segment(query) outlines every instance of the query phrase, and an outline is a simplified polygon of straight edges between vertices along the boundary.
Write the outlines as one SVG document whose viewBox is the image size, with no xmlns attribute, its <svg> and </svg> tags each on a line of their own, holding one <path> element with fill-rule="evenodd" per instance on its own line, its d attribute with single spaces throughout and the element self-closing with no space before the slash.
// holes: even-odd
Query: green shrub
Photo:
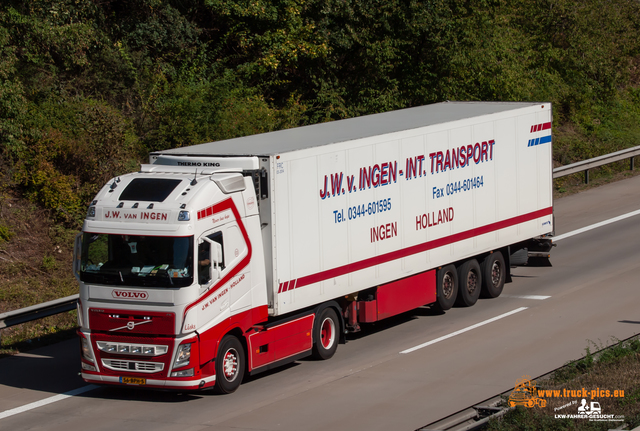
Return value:
<svg viewBox="0 0 640 431">
<path fill-rule="evenodd" d="M 4 241 L 10 241 L 11 239 L 15 234 L 9 227 L 3 224 L 0 224 L 0 243 Z"/>
<path fill-rule="evenodd" d="M 41 268 L 45 271 L 49 272 L 53 271 L 57 268 L 57 264 L 56 260 L 53 256 L 45 255 L 42 261 Z"/>
</svg>

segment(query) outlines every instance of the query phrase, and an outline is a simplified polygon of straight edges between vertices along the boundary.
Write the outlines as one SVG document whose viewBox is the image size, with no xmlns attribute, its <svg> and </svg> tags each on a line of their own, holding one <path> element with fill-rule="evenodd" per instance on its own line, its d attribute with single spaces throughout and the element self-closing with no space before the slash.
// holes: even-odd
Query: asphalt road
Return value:
<svg viewBox="0 0 640 431">
<path fill-rule="evenodd" d="M 329 361 L 304 360 L 248 381 L 234 394 L 222 397 L 208 392 L 182 394 L 118 388 L 88 387 L 79 377 L 79 351 L 76 339 L 0 360 L 0 430 L 142 430 L 328 430 L 413 430 L 512 388 L 522 375 L 539 376 L 583 355 L 586 347 L 604 346 L 614 338 L 624 339 L 640 332 L 639 286 L 636 275 L 640 272 L 640 214 L 561 240 L 552 252 L 553 268 L 513 268 L 514 283 L 507 284 L 501 298 L 481 300 L 471 308 L 455 308 L 441 315 L 425 307 L 388 320 L 350 338 Z M 640 176 L 555 201 L 556 231 L 558 235 L 640 209 Z M 426 346 L 407 353 L 400 353 L 429 342 Z M 69 391 L 79 388 L 81 392 L 70 396 Z"/>
</svg>

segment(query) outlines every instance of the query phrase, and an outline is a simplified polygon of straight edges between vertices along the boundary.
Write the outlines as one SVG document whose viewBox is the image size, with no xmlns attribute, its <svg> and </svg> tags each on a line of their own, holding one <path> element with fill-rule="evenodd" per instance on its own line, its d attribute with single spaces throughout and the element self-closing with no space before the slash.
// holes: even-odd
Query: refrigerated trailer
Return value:
<svg viewBox="0 0 640 431">
<path fill-rule="evenodd" d="M 76 241 L 74 271 L 80 282 L 78 309 L 82 378 L 91 383 L 182 389 L 214 388 L 227 394 L 237 389 L 246 373 L 253 374 L 311 355 L 323 360 L 331 357 L 347 333 L 358 331 L 361 326 L 426 305 L 445 311 L 454 305 L 473 306 L 481 295 L 499 297 L 514 261 L 525 262 L 529 253 L 547 254 L 553 229 L 551 128 L 552 112 L 550 103 L 448 102 L 151 153 L 149 160 L 139 171 L 111 179 L 90 204 L 83 228 Z"/>
</svg>

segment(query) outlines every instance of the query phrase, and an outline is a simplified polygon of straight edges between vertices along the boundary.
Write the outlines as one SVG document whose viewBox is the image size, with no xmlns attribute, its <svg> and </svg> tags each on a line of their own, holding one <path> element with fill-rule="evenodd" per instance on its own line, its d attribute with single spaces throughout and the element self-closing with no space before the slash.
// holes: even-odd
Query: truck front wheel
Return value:
<svg viewBox="0 0 640 431">
<path fill-rule="evenodd" d="M 436 306 L 442 311 L 449 310 L 453 305 L 458 294 L 458 276 L 454 265 L 448 265 L 439 269 L 436 274 Z"/>
<path fill-rule="evenodd" d="M 481 289 L 482 279 L 480 267 L 476 259 L 470 259 L 462 264 L 458 269 L 459 288 L 457 301 L 459 305 L 468 307 L 474 305 L 477 301 L 480 295 Z"/>
<path fill-rule="evenodd" d="M 230 335 L 226 335 L 222 340 L 219 346 L 215 364 L 216 376 L 216 382 L 215 386 L 218 392 L 228 394 L 237 390 L 241 383 L 244 375 L 245 361 L 244 350 L 239 340 L 234 336 Z"/>
<path fill-rule="evenodd" d="M 317 359 L 325 360 L 331 358 L 335 353 L 337 349 L 339 336 L 339 320 L 336 313 L 333 308 L 325 308 L 319 315 L 314 326 L 314 337 L 313 356 Z"/>
<path fill-rule="evenodd" d="M 504 286 L 506 274 L 505 262 L 502 253 L 497 251 L 492 253 L 485 258 L 482 263 L 483 284 L 482 288 L 483 296 L 490 298 L 494 298 L 500 296 Z"/>
</svg>

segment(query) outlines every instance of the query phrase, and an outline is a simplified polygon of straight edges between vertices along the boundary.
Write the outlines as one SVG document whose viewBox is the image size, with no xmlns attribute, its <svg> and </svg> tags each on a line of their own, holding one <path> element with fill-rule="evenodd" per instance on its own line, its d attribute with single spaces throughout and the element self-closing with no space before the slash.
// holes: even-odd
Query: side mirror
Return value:
<svg viewBox="0 0 640 431">
<path fill-rule="evenodd" d="M 222 253 L 222 246 L 218 242 L 212 241 L 210 250 L 211 254 L 211 277 L 212 281 L 219 280 L 221 271 L 220 266 L 223 260 Z"/>
<path fill-rule="evenodd" d="M 222 247 L 220 243 L 213 241 L 211 243 L 211 260 L 213 264 L 217 267 L 219 267 L 223 260 Z"/>
<path fill-rule="evenodd" d="M 223 256 L 222 247 L 220 243 L 213 241 L 208 238 L 204 238 L 205 241 L 209 243 L 210 251 L 210 260 L 211 264 L 209 268 L 209 273 L 211 282 L 214 282 L 220 278 L 220 265 L 223 261 Z"/>
</svg>

